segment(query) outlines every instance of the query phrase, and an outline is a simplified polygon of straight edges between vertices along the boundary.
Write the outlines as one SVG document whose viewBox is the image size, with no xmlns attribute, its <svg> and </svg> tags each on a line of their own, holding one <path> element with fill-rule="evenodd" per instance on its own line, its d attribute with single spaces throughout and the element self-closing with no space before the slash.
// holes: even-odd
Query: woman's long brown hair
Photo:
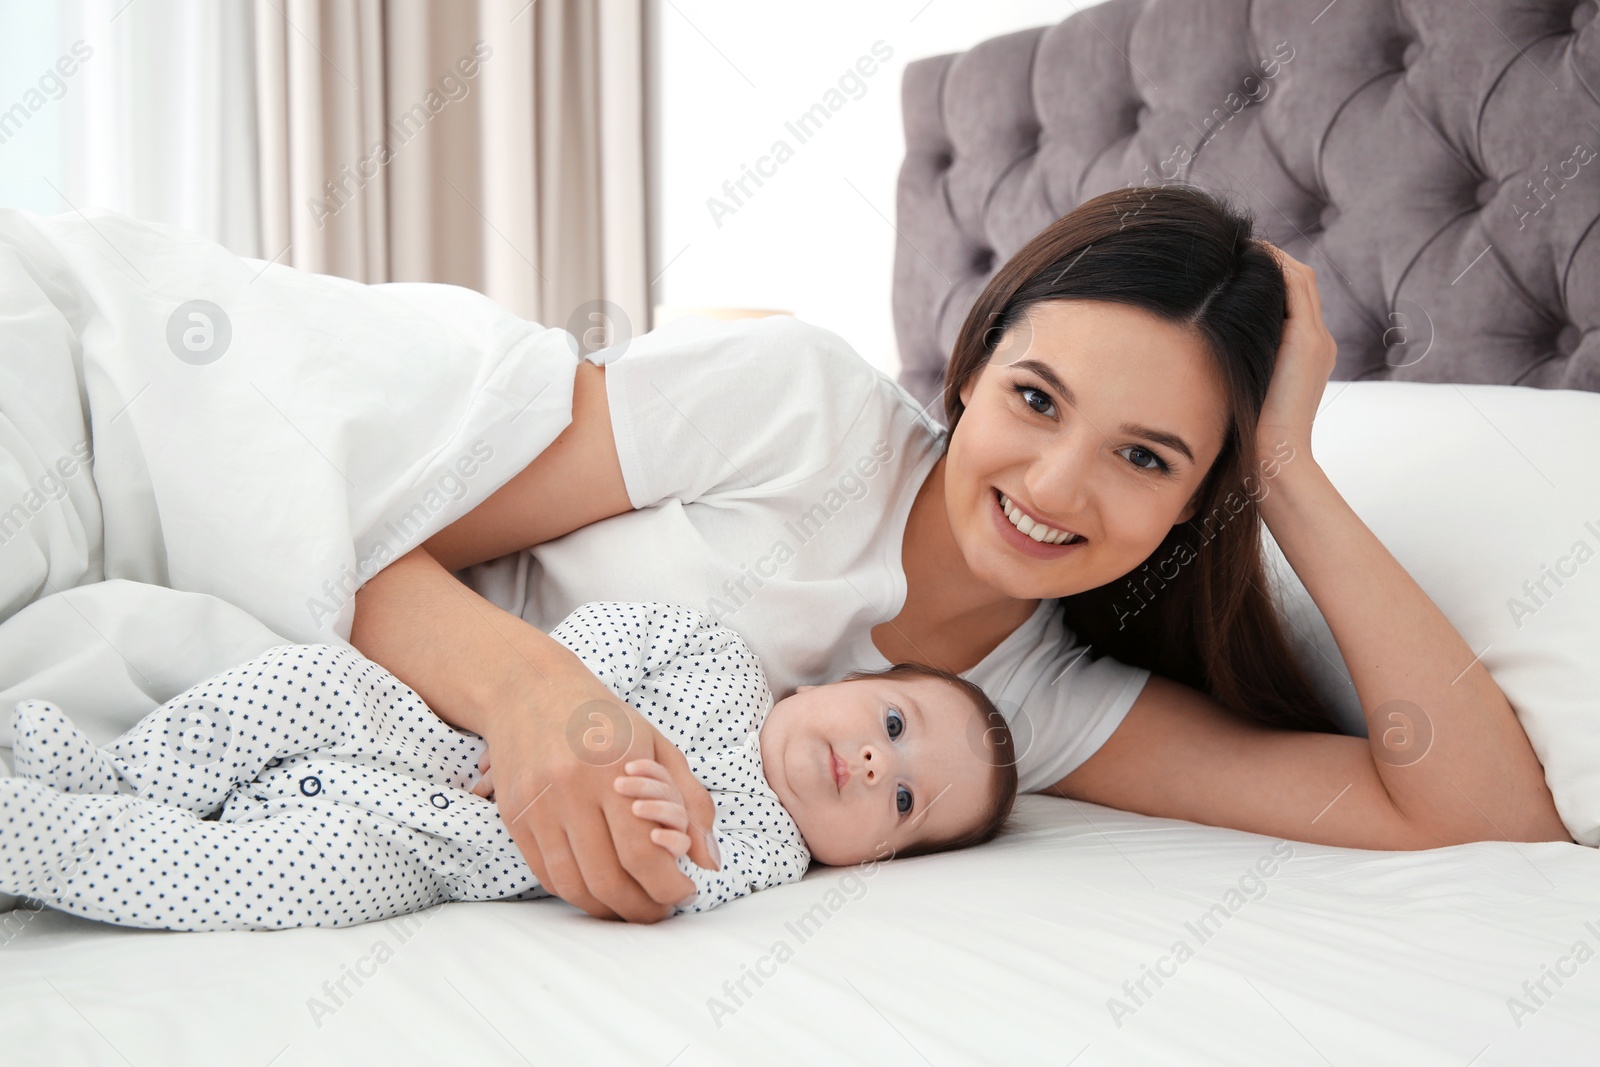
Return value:
<svg viewBox="0 0 1600 1067">
<path fill-rule="evenodd" d="M 1258 500 L 1268 492 L 1275 467 L 1256 469 L 1255 428 L 1276 358 L 1285 313 L 1286 283 L 1273 255 L 1254 237 L 1251 217 L 1193 186 L 1130 187 L 1093 198 L 1034 236 L 989 282 L 963 323 L 947 369 L 944 398 L 947 425 L 953 434 L 963 411 L 960 390 L 989 360 L 996 343 L 1034 304 L 1055 300 L 1100 300 L 1129 305 L 1199 332 L 1216 363 L 1230 412 L 1223 448 L 1204 481 L 1195 518 L 1176 526 L 1143 564 L 1111 583 L 1060 599 L 1066 625 L 1096 651 L 1191 686 L 1257 722 L 1284 728 L 1337 732 L 1334 721 L 1289 648 L 1265 578 Z"/>
</svg>

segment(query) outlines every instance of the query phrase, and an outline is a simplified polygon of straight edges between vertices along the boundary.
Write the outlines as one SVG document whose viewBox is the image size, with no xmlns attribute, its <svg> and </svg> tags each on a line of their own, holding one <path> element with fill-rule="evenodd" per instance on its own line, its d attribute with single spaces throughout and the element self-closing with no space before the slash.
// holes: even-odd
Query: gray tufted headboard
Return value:
<svg viewBox="0 0 1600 1067">
<path fill-rule="evenodd" d="M 1265 237 L 1316 269 L 1325 318 L 1340 347 L 1335 377 L 1497 383 L 1600 391 L 1600 23 L 1595 0 L 1110 0 L 1050 26 L 994 38 L 960 54 L 923 59 L 909 64 L 902 83 L 907 147 L 899 179 L 894 314 L 906 388 L 925 402 L 935 397 L 960 323 L 993 272 L 1036 232 L 1089 197 L 1130 184 L 1130 210 L 1136 210 L 1138 185 L 1177 179 L 1219 191 L 1253 212 Z"/>
</svg>

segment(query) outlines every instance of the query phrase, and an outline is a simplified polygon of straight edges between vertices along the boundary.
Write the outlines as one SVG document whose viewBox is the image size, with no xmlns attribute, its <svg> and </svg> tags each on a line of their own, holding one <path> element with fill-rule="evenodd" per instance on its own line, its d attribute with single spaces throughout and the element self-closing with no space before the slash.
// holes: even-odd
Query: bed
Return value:
<svg viewBox="0 0 1600 1067">
<path fill-rule="evenodd" d="M 1016 832 L 972 855 L 947 854 L 880 866 L 870 878 L 818 867 L 800 881 L 690 920 L 643 928 L 596 922 L 561 904 L 453 904 L 387 923 L 342 929 L 182 935 L 113 929 L 43 911 L 5 948 L 0 977 L 0 1060 L 21 1064 L 617 1063 L 622 1064 L 874 1063 L 879 1064 L 1408 1064 L 1416 1067 L 1594 1062 L 1596 979 L 1584 967 L 1518 1027 L 1505 1006 L 1581 941 L 1600 943 L 1594 856 L 1580 846 L 1475 844 L 1411 857 L 1298 846 L 1282 861 L 1271 840 L 1028 795 L 1019 804 Z M 1182 940 L 1194 953 L 1179 963 L 1173 947 Z"/>
<path fill-rule="evenodd" d="M 646 928 L 596 922 L 560 902 L 451 904 L 396 921 L 338 930 L 196 935 L 119 930 L 48 911 L 11 912 L 0 948 L 0 1064 L 610 1063 L 1207 1064 L 1581 1064 L 1600 1057 L 1600 853 L 1576 844 L 1481 843 L 1414 854 L 1333 849 L 1027 795 L 1008 834 L 979 849 L 857 869 L 814 868 L 803 880 L 708 913 Z M 1531 619 L 1508 619 L 1504 601 L 1600 514 L 1590 459 L 1600 447 L 1599 184 L 1588 170 L 1516 212 L 1519 183 L 1563 162 L 1547 144 L 1599 143 L 1595 3 L 1194 0 L 1184 5 L 1114 0 L 1045 27 L 911 64 L 903 81 L 908 145 L 900 184 L 894 306 L 908 390 L 928 402 L 960 319 L 991 271 L 1041 226 L 1089 196 L 1158 174 L 1179 142 L 1207 139 L 1185 176 L 1243 199 L 1288 252 L 1315 266 L 1342 360 L 1316 425 L 1315 452 L 1356 508 L 1457 623 L 1528 720 L 1542 759 L 1573 786 L 1572 824 L 1600 821 L 1581 801 L 1591 764 L 1570 740 L 1600 694 L 1596 594 L 1576 578 Z M 1354 725 L 1338 650 L 1281 563 L 1275 570 L 1303 660 Z M 1259 96 L 1234 112 L 1229 93 Z"/>
</svg>

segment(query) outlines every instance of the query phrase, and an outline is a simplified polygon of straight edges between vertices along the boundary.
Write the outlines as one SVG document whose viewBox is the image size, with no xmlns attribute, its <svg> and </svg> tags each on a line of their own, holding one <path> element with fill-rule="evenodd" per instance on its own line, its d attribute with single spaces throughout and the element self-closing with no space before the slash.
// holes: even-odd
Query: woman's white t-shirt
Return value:
<svg viewBox="0 0 1600 1067">
<path fill-rule="evenodd" d="M 832 682 L 850 670 L 889 666 L 870 638 L 872 628 L 899 615 L 907 592 L 900 554 L 907 518 L 918 490 L 940 454 L 941 429 L 902 387 L 867 363 L 835 334 L 787 317 L 723 323 L 688 318 L 601 353 L 616 446 L 632 511 L 597 522 L 550 542 L 466 569 L 459 577 L 496 605 L 547 631 L 588 601 L 660 601 L 702 610 L 739 633 L 758 656 L 777 699 L 801 685 Z M 1150 673 L 1107 657 L 1093 658 L 1061 620 L 1058 601 L 1048 599 L 964 677 L 980 685 L 1006 716 L 1015 737 L 1021 791 L 1036 791 L 1052 785 L 1091 756 L 1119 725 Z"/>
</svg>

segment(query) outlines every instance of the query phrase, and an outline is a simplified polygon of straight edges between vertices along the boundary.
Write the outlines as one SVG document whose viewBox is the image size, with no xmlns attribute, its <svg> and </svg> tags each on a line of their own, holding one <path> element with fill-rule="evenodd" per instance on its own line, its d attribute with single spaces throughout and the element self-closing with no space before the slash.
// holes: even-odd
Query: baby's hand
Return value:
<svg viewBox="0 0 1600 1067">
<path fill-rule="evenodd" d="M 659 827 L 651 830 L 650 839 L 677 857 L 686 855 L 691 844 L 687 832 L 689 826 L 685 801 L 663 765 L 653 759 L 635 759 L 624 765 L 624 773 L 615 779 L 614 788 L 623 795 L 637 798 L 632 805 L 633 813 L 645 819 L 659 823 Z"/>
<path fill-rule="evenodd" d="M 480 779 L 472 788 L 471 793 L 487 799 L 494 800 L 494 791 L 489 753 L 487 748 L 479 761 Z"/>
</svg>

